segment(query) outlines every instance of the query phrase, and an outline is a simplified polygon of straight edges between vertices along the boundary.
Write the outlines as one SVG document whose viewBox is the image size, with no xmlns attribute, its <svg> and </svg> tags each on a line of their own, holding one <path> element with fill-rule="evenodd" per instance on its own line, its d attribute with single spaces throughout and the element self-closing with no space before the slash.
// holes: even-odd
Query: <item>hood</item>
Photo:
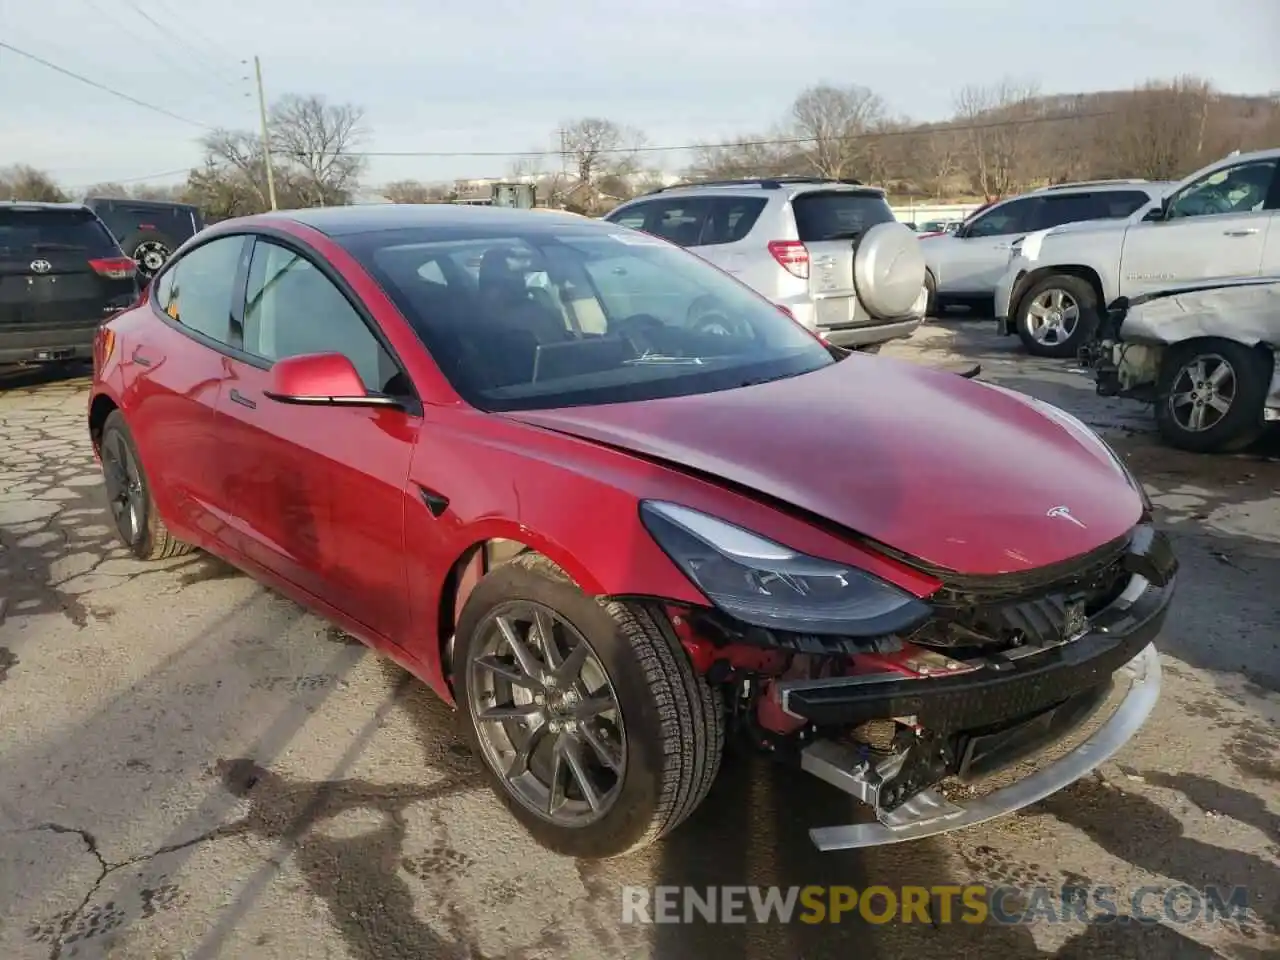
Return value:
<svg viewBox="0 0 1280 960">
<path fill-rule="evenodd" d="M 935 566 L 974 575 L 1010 573 L 1055 563 L 1087 552 L 1126 533 L 1141 518 L 1142 501 L 1106 447 L 1081 424 L 1049 406 L 1007 390 L 902 361 L 856 355 L 806 375 L 720 392 L 650 401 L 503 414 L 513 419 L 619 448 L 725 480 L 789 504 Z"/>
</svg>

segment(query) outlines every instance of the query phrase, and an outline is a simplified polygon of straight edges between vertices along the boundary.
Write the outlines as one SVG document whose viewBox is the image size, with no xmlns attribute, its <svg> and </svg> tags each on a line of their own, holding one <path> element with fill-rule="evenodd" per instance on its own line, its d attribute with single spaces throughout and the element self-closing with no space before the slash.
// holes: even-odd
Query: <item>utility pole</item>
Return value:
<svg viewBox="0 0 1280 960">
<path fill-rule="evenodd" d="M 273 165 L 269 139 L 266 103 L 262 79 L 262 74 L 259 56 L 255 55 L 254 62 L 260 113 L 261 133 L 265 160 L 267 181 L 270 205 L 273 211 L 278 209 L 274 180 Z"/>
</svg>

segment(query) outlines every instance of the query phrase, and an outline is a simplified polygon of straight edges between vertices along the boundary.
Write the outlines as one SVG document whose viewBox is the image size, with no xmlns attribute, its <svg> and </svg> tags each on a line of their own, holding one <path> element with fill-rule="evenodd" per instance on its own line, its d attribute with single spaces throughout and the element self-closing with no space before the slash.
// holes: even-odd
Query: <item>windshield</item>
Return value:
<svg viewBox="0 0 1280 960">
<path fill-rule="evenodd" d="M 486 410 L 533 409 L 642 400 L 715 391 L 801 374 L 835 362 L 828 349 L 779 309 L 707 262 L 664 241 L 624 228 L 571 225 L 481 237 L 473 230 L 444 240 L 440 229 L 370 233 L 343 239 L 397 303 L 454 387 L 469 403 Z"/>
</svg>

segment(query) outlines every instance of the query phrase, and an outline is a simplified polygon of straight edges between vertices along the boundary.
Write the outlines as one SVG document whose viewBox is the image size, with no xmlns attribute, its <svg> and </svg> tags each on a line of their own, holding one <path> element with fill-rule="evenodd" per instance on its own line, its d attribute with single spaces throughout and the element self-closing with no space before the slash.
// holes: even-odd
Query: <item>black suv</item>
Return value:
<svg viewBox="0 0 1280 960">
<path fill-rule="evenodd" d="M 95 331 L 103 320 L 134 302 L 139 294 L 136 265 L 123 251 L 101 220 L 86 205 L 0 201 L 0 363 L 52 362 L 91 359 Z"/>
<path fill-rule="evenodd" d="M 178 246 L 205 227 L 197 206 L 173 202 L 91 197 L 84 201 L 85 205 L 96 213 L 116 238 L 124 251 L 137 262 L 140 274 L 147 280 L 155 274 Z"/>
</svg>

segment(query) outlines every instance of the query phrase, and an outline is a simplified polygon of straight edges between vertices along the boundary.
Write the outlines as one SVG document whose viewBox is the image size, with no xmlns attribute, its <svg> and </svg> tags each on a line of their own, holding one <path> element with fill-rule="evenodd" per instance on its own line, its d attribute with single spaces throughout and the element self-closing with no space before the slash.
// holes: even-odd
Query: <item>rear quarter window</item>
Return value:
<svg viewBox="0 0 1280 960">
<path fill-rule="evenodd" d="M 797 195 L 791 202 L 799 239 L 803 242 L 817 242 L 822 240 L 852 238 L 859 236 L 874 225 L 897 220 L 883 194 L 851 191 L 814 191 Z"/>
<path fill-rule="evenodd" d="M 0 209 L 0 258 L 23 257 L 45 251 L 83 252 L 90 257 L 121 256 L 117 243 L 99 220 L 90 213 L 81 211 Z"/>
</svg>

